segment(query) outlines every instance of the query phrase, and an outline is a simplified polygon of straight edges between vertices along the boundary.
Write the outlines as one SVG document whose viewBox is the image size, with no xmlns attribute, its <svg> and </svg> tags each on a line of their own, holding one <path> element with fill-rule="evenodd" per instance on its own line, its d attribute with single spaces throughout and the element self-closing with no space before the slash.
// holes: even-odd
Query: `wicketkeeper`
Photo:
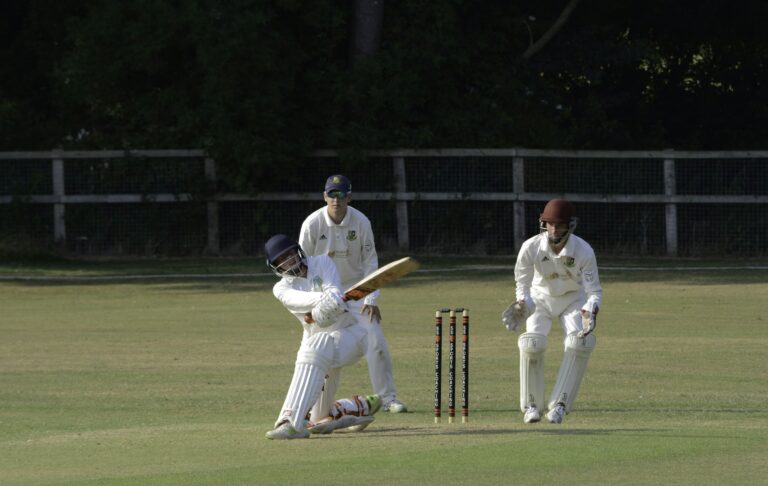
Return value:
<svg viewBox="0 0 768 486">
<path fill-rule="evenodd" d="M 591 353 L 596 343 L 594 332 L 598 312 L 601 304 L 602 293 L 594 251 L 586 241 L 572 233 L 578 224 L 573 203 L 563 199 L 553 199 L 547 203 L 540 217 L 540 233 L 524 242 L 518 254 L 515 270 L 516 301 L 502 313 L 502 322 L 510 330 L 514 331 L 524 324 L 526 332 L 519 336 L 518 345 L 520 352 L 520 406 L 526 424 L 541 421 L 541 411 L 548 407 L 547 419 L 552 423 L 561 423 L 565 415 L 572 410 Z M 565 335 L 563 360 L 548 402 L 544 403 L 544 353 L 548 344 L 547 338 L 554 320 L 559 320 Z"/>
<path fill-rule="evenodd" d="M 275 235 L 265 243 L 267 265 L 282 279 L 272 287 L 274 295 L 296 317 L 303 327 L 303 336 L 296 359 L 293 377 L 284 403 L 274 429 L 266 433 L 267 439 L 286 439 L 307 438 L 312 433 L 326 434 L 342 428 L 360 431 L 370 424 L 382 404 L 378 395 L 360 396 L 334 401 L 342 367 L 355 364 L 367 351 L 367 332 L 350 312 L 347 304 L 344 300 L 336 267 L 328 256 L 307 257 L 297 242 L 284 235 Z M 304 317 L 311 312 L 313 323 L 306 323 Z M 311 406 L 312 414 L 304 427 Z"/>
</svg>

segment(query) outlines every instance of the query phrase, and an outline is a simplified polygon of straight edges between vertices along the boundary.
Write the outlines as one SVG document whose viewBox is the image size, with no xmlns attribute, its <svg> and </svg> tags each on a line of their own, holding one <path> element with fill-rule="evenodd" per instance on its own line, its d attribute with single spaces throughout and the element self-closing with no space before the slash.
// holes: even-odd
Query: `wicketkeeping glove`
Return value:
<svg viewBox="0 0 768 486">
<path fill-rule="evenodd" d="M 525 324 L 525 322 L 535 309 L 535 305 L 531 300 L 530 304 L 525 301 L 520 301 L 512 303 L 502 314 L 502 324 L 510 331 L 516 331 L 520 326 Z"/>
<path fill-rule="evenodd" d="M 596 317 L 599 311 L 599 309 L 596 304 L 591 312 L 587 310 L 583 309 L 581 310 L 582 320 L 582 325 L 583 329 L 578 333 L 578 337 L 586 337 L 595 330 L 596 324 Z"/>
</svg>

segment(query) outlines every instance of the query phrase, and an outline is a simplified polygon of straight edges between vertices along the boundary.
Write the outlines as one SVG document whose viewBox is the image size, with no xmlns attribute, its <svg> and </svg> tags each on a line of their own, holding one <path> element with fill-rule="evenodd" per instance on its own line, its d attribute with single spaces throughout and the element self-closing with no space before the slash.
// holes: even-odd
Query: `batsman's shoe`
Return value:
<svg viewBox="0 0 768 486">
<path fill-rule="evenodd" d="M 564 404 L 558 403 L 555 407 L 547 413 L 547 419 L 552 423 L 560 424 L 566 414 Z"/>
<path fill-rule="evenodd" d="M 393 413 L 406 413 L 408 409 L 406 405 L 398 400 L 394 399 L 382 405 L 382 410 L 386 412 Z"/>
<path fill-rule="evenodd" d="M 379 395 L 375 394 L 373 395 L 369 395 L 365 397 L 368 402 L 369 406 L 369 411 L 368 415 L 373 415 L 377 413 L 382 407 L 382 401 Z"/>
<path fill-rule="evenodd" d="M 526 410 L 524 417 L 524 423 L 535 423 L 541 421 L 541 415 L 538 409 L 535 405 L 530 405 Z"/>
<path fill-rule="evenodd" d="M 352 415 L 345 415 L 335 419 L 329 416 L 317 422 L 314 426 L 309 429 L 309 432 L 313 434 L 330 434 L 336 430 L 349 428 L 350 427 L 361 425 L 368 426 L 374 419 L 374 417 L 368 416 L 359 417 Z"/>
<path fill-rule="evenodd" d="M 381 408 L 382 401 L 379 395 L 367 395 L 366 399 L 369 405 L 369 416 L 359 417 L 358 423 L 349 427 L 348 426 L 348 430 L 355 432 L 359 432 L 365 429 L 369 425 L 374 421 L 372 415 L 378 412 Z"/>
<path fill-rule="evenodd" d="M 375 417 L 371 416 L 364 416 L 362 417 L 354 417 L 354 424 L 348 427 L 347 426 L 347 430 L 354 432 L 359 432 L 363 430 L 375 420 Z"/>
<path fill-rule="evenodd" d="M 266 438 L 274 440 L 299 439 L 309 438 L 309 431 L 305 429 L 298 431 L 288 422 L 284 422 L 274 429 L 266 433 Z"/>
</svg>

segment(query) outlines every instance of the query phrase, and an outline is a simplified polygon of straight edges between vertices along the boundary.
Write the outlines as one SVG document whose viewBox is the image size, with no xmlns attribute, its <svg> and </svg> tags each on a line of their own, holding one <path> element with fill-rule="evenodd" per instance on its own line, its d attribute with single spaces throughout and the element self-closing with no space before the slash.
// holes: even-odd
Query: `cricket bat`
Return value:
<svg viewBox="0 0 768 486">
<path fill-rule="evenodd" d="M 418 261 L 410 257 L 406 257 L 401 259 L 394 261 L 382 267 L 360 280 L 344 292 L 344 301 L 354 300 L 358 300 L 417 269 L 420 265 Z M 308 323 L 313 323 L 311 313 L 306 313 L 304 320 Z"/>
</svg>

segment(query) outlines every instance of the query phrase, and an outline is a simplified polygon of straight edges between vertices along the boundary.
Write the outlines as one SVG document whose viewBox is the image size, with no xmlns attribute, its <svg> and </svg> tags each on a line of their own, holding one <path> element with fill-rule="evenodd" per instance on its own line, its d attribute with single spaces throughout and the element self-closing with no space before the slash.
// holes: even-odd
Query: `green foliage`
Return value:
<svg viewBox="0 0 768 486">
<path fill-rule="evenodd" d="M 768 111 L 764 80 L 768 75 L 768 43 L 760 27 L 768 17 L 768 5 L 759 1 L 740 2 L 738 8 L 723 0 L 668 2 L 581 2 L 560 31 L 532 59 L 522 59 L 523 51 L 547 32 L 567 2 L 561 0 L 529 2 L 440 0 L 435 2 L 405 1 L 385 4 L 381 48 L 376 55 L 353 64 L 349 57 L 354 20 L 351 3 L 336 0 L 260 2 L 249 0 L 132 1 L 46 2 L 9 1 L 0 52 L 0 148 L 12 150 L 40 148 L 206 148 L 218 159 L 225 182 L 234 189 L 255 192 L 296 181 L 290 169 L 313 148 L 337 148 L 353 152 L 373 148 L 424 147 L 668 148 L 687 149 L 757 148 L 763 143 Z"/>
</svg>

